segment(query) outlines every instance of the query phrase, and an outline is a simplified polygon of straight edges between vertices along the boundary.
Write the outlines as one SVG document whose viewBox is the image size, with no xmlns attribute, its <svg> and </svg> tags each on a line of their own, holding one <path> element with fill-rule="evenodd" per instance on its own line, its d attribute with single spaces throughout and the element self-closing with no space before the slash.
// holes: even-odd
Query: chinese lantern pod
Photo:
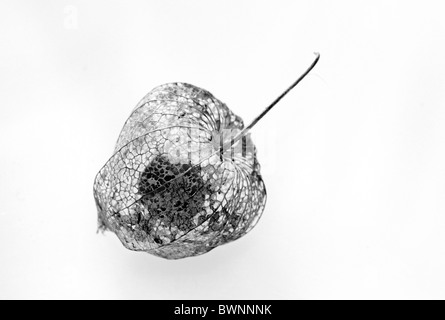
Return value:
<svg viewBox="0 0 445 320">
<path fill-rule="evenodd" d="M 176 259 L 203 254 L 218 246 L 239 239 L 254 227 L 263 212 L 266 200 L 266 190 L 260 174 L 260 167 L 257 161 L 255 148 L 249 135 L 231 144 L 244 127 L 242 120 L 224 104 L 207 91 L 192 85 L 183 83 L 170 83 L 155 88 L 141 100 L 125 123 L 117 141 L 114 154 L 96 176 L 94 187 L 94 194 L 98 211 L 99 229 L 113 231 L 127 249 L 138 251 L 143 251 L 168 259 Z"/>
<path fill-rule="evenodd" d="M 168 259 L 177 259 L 203 254 L 223 244 L 236 240 L 250 231 L 257 223 L 264 209 L 266 201 L 266 190 L 260 174 L 260 167 L 256 157 L 256 150 L 248 131 L 310 72 L 321 56 L 316 52 L 316 58 L 307 70 L 245 128 L 241 118 L 237 116 L 224 104 L 207 91 L 187 83 L 172 83 L 159 86 L 147 94 L 138 104 L 124 124 L 112 156 L 97 174 L 94 184 L 94 195 L 98 212 L 99 229 L 113 231 L 127 249 L 138 251 L 143 251 Z"/>
</svg>

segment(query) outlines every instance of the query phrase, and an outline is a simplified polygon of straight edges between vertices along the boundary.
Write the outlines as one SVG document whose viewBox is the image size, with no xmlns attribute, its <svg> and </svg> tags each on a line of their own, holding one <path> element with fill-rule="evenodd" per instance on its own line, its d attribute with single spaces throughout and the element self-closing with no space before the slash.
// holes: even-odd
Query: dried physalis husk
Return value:
<svg viewBox="0 0 445 320">
<path fill-rule="evenodd" d="M 203 254 L 220 245 L 236 240 L 250 231 L 257 223 L 264 209 L 266 201 L 266 190 L 260 174 L 260 167 L 256 157 L 256 150 L 247 131 L 302 78 L 305 74 L 245 129 L 241 119 L 224 104 L 207 91 L 186 83 L 173 83 L 162 85 L 152 90 L 140 101 L 127 120 L 119 136 L 113 155 L 97 174 L 94 184 L 94 195 L 98 211 L 99 229 L 113 231 L 127 249 L 138 251 L 143 251 L 168 259 L 176 259 Z"/>
</svg>

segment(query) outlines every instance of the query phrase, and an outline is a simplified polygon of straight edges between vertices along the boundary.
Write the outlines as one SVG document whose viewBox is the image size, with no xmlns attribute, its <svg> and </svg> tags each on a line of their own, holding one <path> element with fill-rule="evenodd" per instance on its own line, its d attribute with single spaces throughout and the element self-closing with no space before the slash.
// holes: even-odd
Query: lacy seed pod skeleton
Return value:
<svg viewBox="0 0 445 320">
<path fill-rule="evenodd" d="M 250 231 L 257 223 L 264 209 L 266 201 L 266 190 L 260 174 L 260 167 L 256 157 L 256 150 L 248 132 L 273 106 L 303 79 L 318 62 L 319 53 L 307 71 L 245 128 L 242 119 L 234 114 L 228 107 L 207 91 L 186 83 L 172 83 L 159 86 L 147 94 L 138 104 L 125 123 L 119 136 L 113 155 L 97 174 L 94 184 L 94 195 L 98 212 L 99 229 L 113 231 L 127 249 L 138 251 L 143 251 L 168 259 L 176 259 L 203 254 L 220 245 L 236 240 Z"/>
</svg>

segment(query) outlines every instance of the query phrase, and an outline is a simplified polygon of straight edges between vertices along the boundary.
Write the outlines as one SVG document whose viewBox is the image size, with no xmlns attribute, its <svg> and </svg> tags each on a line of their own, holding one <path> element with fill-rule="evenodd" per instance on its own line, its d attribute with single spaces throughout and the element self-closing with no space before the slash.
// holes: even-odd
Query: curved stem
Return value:
<svg viewBox="0 0 445 320">
<path fill-rule="evenodd" d="M 291 90 L 312 70 L 317 63 L 320 57 L 320 53 L 313 53 L 317 56 L 313 62 L 305 72 L 290 86 L 279 96 L 260 114 L 246 127 L 232 139 L 227 147 L 231 147 L 239 140 L 248 133 L 249 130 L 262 118 Z M 228 150 L 225 148 L 224 146 L 224 150 Z"/>
</svg>

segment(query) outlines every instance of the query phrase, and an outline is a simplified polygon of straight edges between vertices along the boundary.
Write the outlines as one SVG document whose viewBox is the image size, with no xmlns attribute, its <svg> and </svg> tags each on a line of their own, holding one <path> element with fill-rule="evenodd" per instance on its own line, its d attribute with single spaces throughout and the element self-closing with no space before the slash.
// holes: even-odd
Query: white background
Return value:
<svg viewBox="0 0 445 320">
<path fill-rule="evenodd" d="M 445 298 L 445 27 L 442 1 L 93 1 L 2 1 L 0 5 L 0 243 L 0 298 L 286 299 Z M 112 233 L 96 234 L 96 211 L 91 190 L 95 174 L 110 156 L 122 124 L 140 98 L 157 85 L 178 80 L 206 88 L 248 122 L 304 71 L 314 58 L 313 51 L 320 51 L 322 58 L 311 74 L 251 131 L 257 147 L 268 194 L 267 208 L 258 226 L 244 238 L 198 257 L 172 261 L 126 250 Z"/>
</svg>

